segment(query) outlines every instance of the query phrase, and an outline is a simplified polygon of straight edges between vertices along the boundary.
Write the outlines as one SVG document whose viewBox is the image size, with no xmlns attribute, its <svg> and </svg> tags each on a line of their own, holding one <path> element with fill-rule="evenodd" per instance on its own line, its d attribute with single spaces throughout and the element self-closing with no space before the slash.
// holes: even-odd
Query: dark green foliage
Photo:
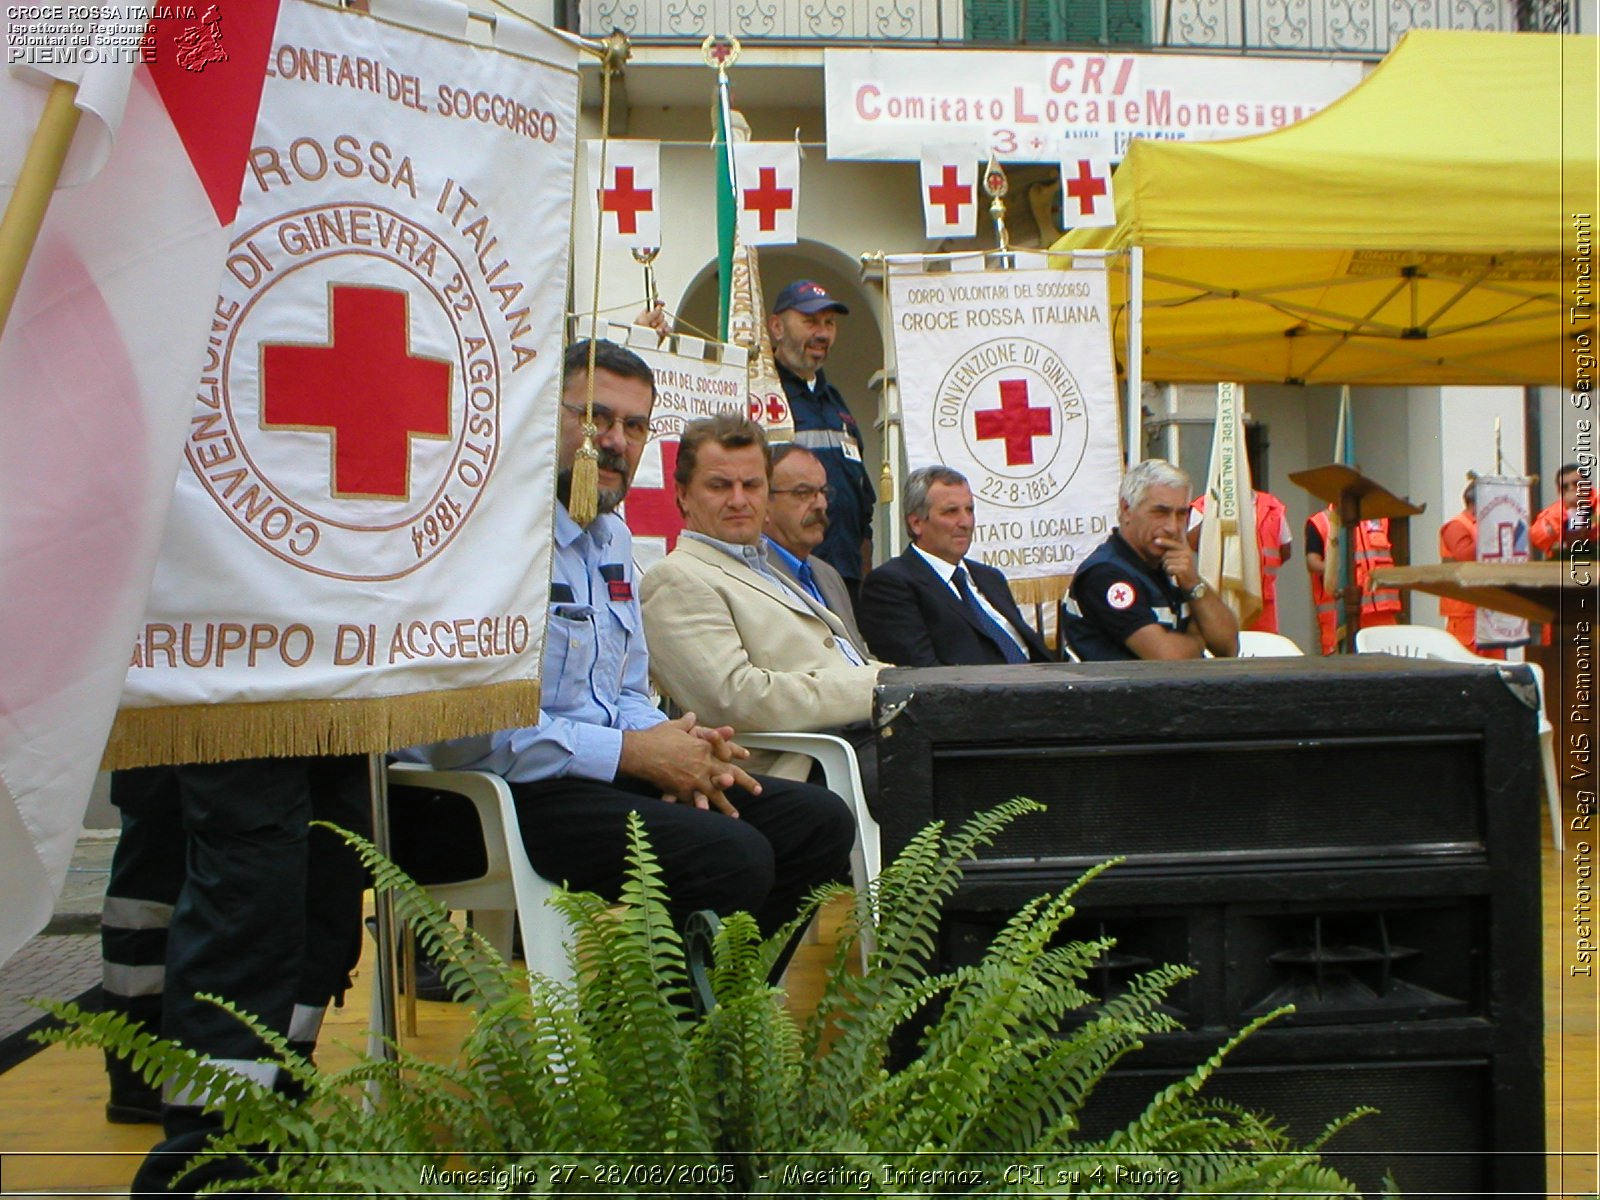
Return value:
<svg viewBox="0 0 1600 1200">
<path fill-rule="evenodd" d="M 302 1194 L 416 1194 L 500 1190 L 526 1195 L 803 1195 L 847 1191 L 870 1195 L 1357 1195 L 1318 1155 L 1323 1143 L 1362 1109 L 1300 1148 L 1270 1119 L 1203 1096 L 1202 1087 L 1237 1038 L 1185 1080 L 1162 1091 L 1136 1120 L 1100 1142 L 1080 1138 L 1080 1116 L 1103 1075 L 1147 1034 L 1172 1027 L 1157 1005 L 1188 967 L 1151 971 L 1082 1022 L 1067 1019 L 1093 1002 L 1082 982 L 1109 942 L 1056 944 L 1078 886 L 1036 899 L 1009 921 L 979 965 L 929 974 L 941 908 L 961 879 L 961 865 L 1010 821 L 1040 806 L 1017 799 L 949 834 L 929 826 L 850 908 L 815 1016 L 797 1023 L 766 977 L 787 930 L 764 942 L 748 913 L 728 917 L 715 938 L 713 980 L 719 1005 L 700 1022 L 687 1021 L 684 949 L 666 914 L 661 874 L 636 821 L 629 830 L 633 865 L 620 907 L 586 894 L 562 893 L 557 902 L 573 927 L 577 983 L 525 978 L 471 932 L 456 928 L 418 886 L 359 839 L 352 839 L 455 989 L 473 1001 L 476 1019 L 455 1063 L 365 1060 L 341 1072 L 317 1072 L 257 1026 L 307 1093 L 298 1105 L 130 1027 L 121 1018 L 53 1006 L 69 1027 L 46 1036 L 68 1044 L 106 1046 L 130 1056 L 149 1078 L 199 1086 L 214 1093 L 229 1130 L 223 1150 L 249 1147 L 280 1152 L 257 1185 Z M 890 1072 L 890 1045 L 923 1023 L 911 1060 Z M 469 1179 L 439 1172 L 506 1172 Z M 848 889 L 832 888 L 813 898 L 817 905 Z"/>
</svg>

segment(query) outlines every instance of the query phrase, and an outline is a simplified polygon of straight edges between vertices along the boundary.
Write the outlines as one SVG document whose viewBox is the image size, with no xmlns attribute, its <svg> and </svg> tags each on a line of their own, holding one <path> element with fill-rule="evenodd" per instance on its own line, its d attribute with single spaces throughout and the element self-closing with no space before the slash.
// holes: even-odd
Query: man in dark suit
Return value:
<svg viewBox="0 0 1600 1200">
<path fill-rule="evenodd" d="M 867 645 L 857 625 L 852 601 L 842 577 L 830 564 L 814 553 L 830 527 L 829 504 L 832 494 L 824 466 L 813 452 L 793 442 L 772 447 L 768 507 L 763 531 L 769 553 L 768 563 L 794 585 L 838 616 L 862 658 L 868 657 Z"/>
<path fill-rule="evenodd" d="M 860 623 L 875 656 L 901 666 L 973 665 L 1051 661 L 1054 657 L 1020 613 L 1001 571 L 964 558 L 971 544 L 975 522 L 973 495 L 964 475 L 943 465 L 914 470 L 905 483 L 903 508 L 913 543 L 898 557 L 873 570 L 862 587 Z"/>
</svg>

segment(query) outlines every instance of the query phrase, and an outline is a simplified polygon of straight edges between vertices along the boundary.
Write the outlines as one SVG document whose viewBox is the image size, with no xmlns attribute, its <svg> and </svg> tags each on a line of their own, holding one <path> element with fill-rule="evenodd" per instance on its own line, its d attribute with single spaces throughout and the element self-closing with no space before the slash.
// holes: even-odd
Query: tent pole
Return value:
<svg viewBox="0 0 1600 1200">
<path fill-rule="evenodd" d="M 1127 427 L 1126 461 L 1129 468 L 1143 459 L 1142 418 L 1142 307 L 1143 281 L 1143 247 L 1136 245 L 1129 248 L 1128 273 L 1128 327 L 1126 383 Z"/>
</svg>

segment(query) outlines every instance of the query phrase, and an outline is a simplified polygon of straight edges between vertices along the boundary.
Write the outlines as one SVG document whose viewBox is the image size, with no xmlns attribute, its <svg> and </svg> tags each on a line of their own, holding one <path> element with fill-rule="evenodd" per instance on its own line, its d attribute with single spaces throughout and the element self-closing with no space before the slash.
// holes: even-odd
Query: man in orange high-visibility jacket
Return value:
<svg viewBox="0 0 1600 1200">
<path fill-rule="evenodd" d="M 1270 493 L 1256 489 L 1253 493 L 1262 590 L 1262 607 L 1254 618 L 1242 628 L 1249 630 L 1279 633 L 1279 626 L 1276 602 L 1277 572 L 1292 555 L 1292 533 L 1284 504 Z M 1201 525 L 1207 496 L 1203 493 L 1193 501 L 1188 536 L 1191 547 L 1198 549 Z"/>
<path fill-rule="evenodd" d="M 1372 518 L 1358 523 L 1353 530 L 1353 578 L 1362 593 L 1358 628 L 1396 624 L 1401 607 L 1399 591 L 1393 588 L 1373 589 L 1370 580 L 1373 570 L 1394 565 L 1389 540 L 1387 518 Z M 1342 599 L 1324 586 L 1327 547 L 1331 537 L 1332 506 L 1311 516 L 1305 524 L 1306 562 L 1320 635 L 1322 655 L 1332 655 L 1337 649 Z"/>
<path fill-rule="evenodd" d="M 1464 510 L 1443 524 L 1439 532 L 1439 549 L 1443 562 L 1476 562 L 1477 546 L 1477 522 L 1475 506 L 1476 484 L 1469 483 L 1462 494 Z M 1487 657 L 1505 658 L 1503 648 L 1480 649 L 1476 642 L 1476 621 L 1477 607 L 1465 601 L 1442 596 L 1439 600 L 1440 614 L 1445 617 L 1447 630 L 1471 652 Z"/>
<path fill-rule="evenodd" d="M 1565 557 L 1575 551 L 1592 553 L 1595 545 L 1595 499 L 1593 489 L 1585 483 L 1581 467 L 1576 463 L 1568 463 L 1559 470 L 1556 477 L 1559 499 L 1536 516 L 1529 530 L 1530 543 L 1546 558 Z"/>
</svg>

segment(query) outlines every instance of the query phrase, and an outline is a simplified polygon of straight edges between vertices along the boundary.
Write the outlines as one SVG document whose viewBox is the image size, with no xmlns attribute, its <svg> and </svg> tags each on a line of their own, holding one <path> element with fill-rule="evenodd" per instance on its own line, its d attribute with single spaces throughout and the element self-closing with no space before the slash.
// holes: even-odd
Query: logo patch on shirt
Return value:
<svg viewBox="0 0 1600 1200">
<path fill-rule="evenodd" d="M 562 582 L 551 582 L 549 599 L 551 604 L 572 603 L 575 598 L 573 590 L 569 584 Z"/>
<path fill-rule="evenodd" d="M 1106 601 L 1113 609 L 1124 610 L 1128 608 L 1135 602 L 1136 596 L 1135 589 L 1129 584 L 1123 581 L 1117 581 L 1108 588 L 1106 594 Z"/>
<path fill-rule="evenodd" d="M 602 578 L 606 581 L 609 599 L 617 604 L 631 602 L 633 598 L 631 581 L 624 577 L 624 567 L 620 564 L 602 564 L 600 571 Z"/>
</svg>

